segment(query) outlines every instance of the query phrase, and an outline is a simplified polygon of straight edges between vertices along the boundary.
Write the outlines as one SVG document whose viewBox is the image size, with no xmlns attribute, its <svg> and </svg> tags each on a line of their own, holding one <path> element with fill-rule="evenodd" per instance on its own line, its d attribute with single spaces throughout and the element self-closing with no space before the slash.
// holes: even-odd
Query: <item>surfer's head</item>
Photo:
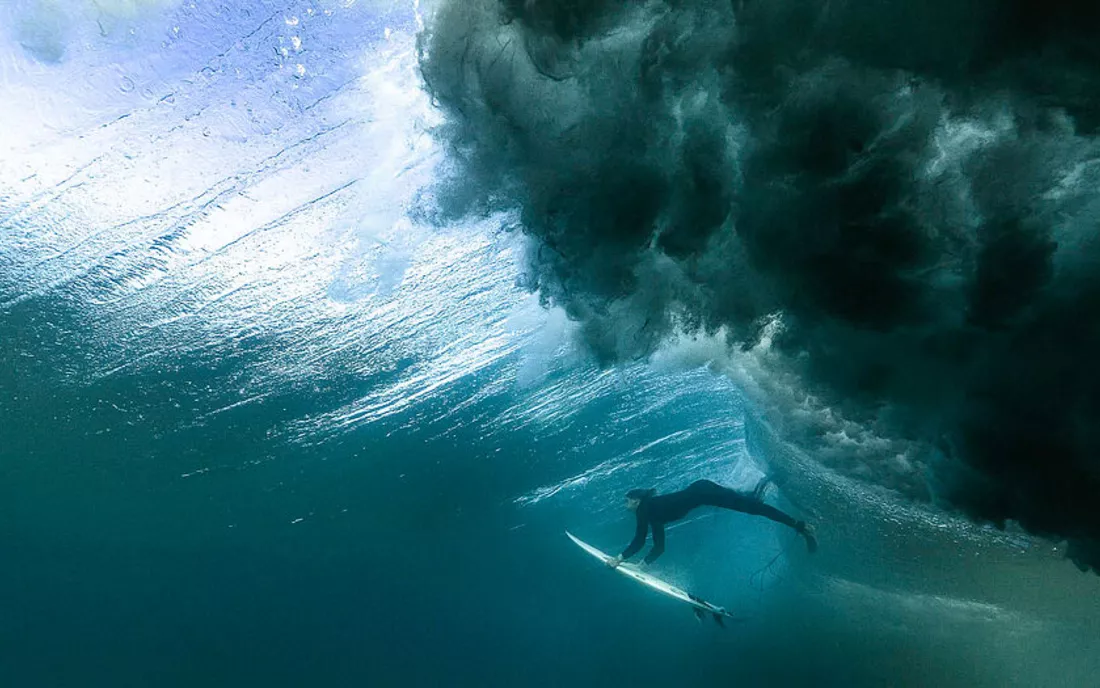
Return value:
<svg viewBox="0 0 1100 688">
<path fill-rule="evenodd" d="M 626 494 L 627 502 L 627 508 L 633 511 L 639 507 L 643 501 L 655 495 L 657 491 L 653 488 L 636 488 L 631 490 Z"/>
</svg>

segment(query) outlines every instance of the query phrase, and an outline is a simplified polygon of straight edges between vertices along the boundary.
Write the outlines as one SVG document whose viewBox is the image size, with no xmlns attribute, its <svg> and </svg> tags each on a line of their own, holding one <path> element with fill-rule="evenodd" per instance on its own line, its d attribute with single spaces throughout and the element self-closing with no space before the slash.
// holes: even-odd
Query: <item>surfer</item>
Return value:
<svg viewBox="0 0 1100 688">
<path fill-rule="evenodd" d="M 636 513 L 636 530 L 634 538 L 622 553 L 608 562 L 609 566 L 615 567 L 636 554 L 644 546 L 648 531 L 652 528 L 653 546 L 644 559 L 644 564 L 650 564 L 664 552 L 665 538 L 664 528 L 665 524 L 682 519 L 692 510 L 701 506 L 712 506 L 764 517 L 792 528 L 804 538 L 810 553 L 816 551 L 816 541 L 810 526 L 763 502 L 762 496 L 769 482 L 766 477 L 751 493 L 742 493 L 707 480 L 699 480 L 682 490 L 658 496 L 655 489 L 632 489 L 627 494 L 627 507 Z"/>
</svg>

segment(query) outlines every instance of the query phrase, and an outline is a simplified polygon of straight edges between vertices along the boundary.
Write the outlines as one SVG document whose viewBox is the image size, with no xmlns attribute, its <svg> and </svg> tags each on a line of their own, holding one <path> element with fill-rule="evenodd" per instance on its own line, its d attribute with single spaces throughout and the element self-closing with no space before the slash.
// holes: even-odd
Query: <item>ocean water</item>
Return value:
<svg viewBox="0 0 1100 688">
<path fill-rule="evenodd" d="M 531 241 L 521 212 L 501 206 L 459 219 L 424 211 L 455 164 L 438 130 L 450 117 L 424 88 L 417 43 L 431 12 L 414 2 L 245 0 L 232 2 L 14 0 L 0 6 L 0 427 L 0 685 L 21 688 L 279 686 L 1089 686 L 1100 680 L 1100 581 L 1065 562 L 1063 543 L 1010 527 L 1004 532 L 871 480 L 861 481 L 799 447 L 708 337 L 671 341 L 646 357 L 609 361 L 584 345 L 583 324 L 530 289 Z M 632 486 L 674 490 L 702 477 L 747 490 L 766 473 L 775 479 L 767 500 L 816 523 L 821 550 L 812 556 L 782 527 L 741 514 L 701 511 L 671 530 L 657 573 L 747 618 L 725 630 L 695 620 L 689 609 L 606 571 L 567 540 L 566 529 L 610 552 L 622 548 L 634 530 L 622 496 Z"/>
</svg>

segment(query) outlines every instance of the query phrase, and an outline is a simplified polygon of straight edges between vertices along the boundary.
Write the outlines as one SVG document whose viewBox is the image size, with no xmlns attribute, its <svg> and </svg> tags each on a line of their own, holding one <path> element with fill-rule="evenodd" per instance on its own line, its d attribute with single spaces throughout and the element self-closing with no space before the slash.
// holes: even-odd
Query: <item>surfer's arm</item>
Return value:
<svg viewBox="0 0 1100 688">
<path fill-rule="evenodd" d="M 663 554 L 665 547 L 665 534 L 663 525 L 659 523 L 652 523 L 653 546 L 644 560 L 646 564 L 650 564 Z"/>
<path fill-rule="evenodd" d="M 645 543 L 649 525 L 646 518 L 640 513 L 636 513 L 636 531 L 633 539 L 620 556 L 620 560 L 626 560 L 633 556 L 642 549 Z"/>
</svg>

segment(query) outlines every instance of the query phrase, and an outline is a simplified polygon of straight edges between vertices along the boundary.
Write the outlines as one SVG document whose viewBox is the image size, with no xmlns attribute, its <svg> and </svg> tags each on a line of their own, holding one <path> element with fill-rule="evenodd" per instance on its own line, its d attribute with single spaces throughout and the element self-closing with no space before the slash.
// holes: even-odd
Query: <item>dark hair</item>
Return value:
<svg viewBox="0 0 1100 688">
<path fill-rule="evenodd" d="M 656 488 L 636 488 L 630 490 L 626 495 L 628 499 L 632 499 L 643 500 L 652 497 L 656 494 Z"/>
</svg>

